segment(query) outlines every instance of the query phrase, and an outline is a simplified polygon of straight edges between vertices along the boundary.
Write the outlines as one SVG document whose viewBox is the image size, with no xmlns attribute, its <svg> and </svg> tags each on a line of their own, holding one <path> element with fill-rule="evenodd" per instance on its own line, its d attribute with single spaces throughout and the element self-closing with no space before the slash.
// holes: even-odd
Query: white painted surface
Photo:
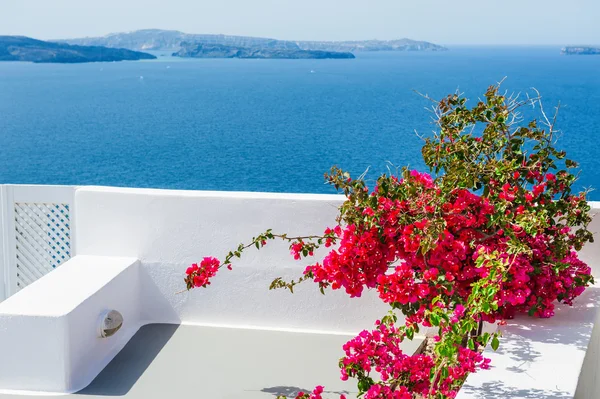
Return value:
<svg viewBox="0 0 600 399">
<path fill-rule="evenodd" d="M 214 256 L 222 259 L 227 252 L 269 228 L 277 232 L 293 235 L 321 234 L 327 226 L 332 226 L 343 197 L 335 195 L 236 193 L 87 187 L 78 189 L 75 195 L 77 227 L 78 254 L 137 257 L 143 264 L 142 287 L 143 318 L 146 323 L 166 322 L 208 325 L 259 326 L 263 328 L 314 330 L 330 332 L 356 332 L 370 327 L 376 318 L 384 315 L 387 310 L 373 292 L 367 292 L 362 299 L 350 299 L 344 292 L 329 292 L 322 297 L 314 283 L 306 282 L 293 295 L 286 291 L 269 291 L 268 286 L 273 279 L 280 276 L 289 278 L 300 277 L 309 261 L 295 261 L 289 254 L 288 244 L 273 241 L 260 251 L 249 249 L 239 261 L 235 262 L 233 271 L 221 270 L 208 288 L 181 293 L 185 288 L 183 281 L 185 268 L 207 256 Z"/>
<path fill-rule="evenodd" d="M 590 202 L 591 210 L 591 214 L 593 218 L 592 222 L 588 228 L 594 235 L 595 241 L 594 243 L 589 243 L 584 247 L 580 253 L 581 260 L 587 263 L 592 269 L 592 274 L 596 280 L 596 285 L 600 286 L 600 202 Z"/>
<path fill-rule="evenodd" d="M 0 352 L 4 361 L 0 361 L 0 390 L 22 390 L 64 393 L 76 391 L 86 386 L 120 350 L 141 326 L 139 304 L 140 297 L 139 278 L 139 262 L 133 258 L 77 256 L 59 268 L 38 280 L 0 304 Z M 121 330 L 114 337 L 102 339 L 98 335 L 99 314 L 108 309 L 116 309 L 123 314 L 125 321 Z"/>
<path fill-rule="evenodd" d="M 575 399 L 598 399 L 600 396 L 600 380 L 598 376 L 600 372 L 600 311 L 597 311 L 592 332 L 591 339 L 586 351 L 584 361 L 581 370 L 575 394 Z"/>
<path fill-rule="evenodd" d="M 555 317 L 548 319 L 538 319 L 520 315 L 502 328 L 503 334 L 498 352 L 494 352 L 491 348 L 486 351 L 486 356 L 492 359 L 492 368 L 488 371 L 481 371 L 470 375 L 456 399 L 490 399 L 494 398 L 513 399 L 539 398 L 552 399 L 574 398 L 586 351 L 592 335 L 593 326 L 598 314 L 598 307 L 600 303 L 600 288 L 589 288 L 578 300 L 573 307 L 558 304 Z M 599 398 L 596 394 L 586 398 Z"/>
<path fill-rule="evenodd" d="M 8 263 L 9 259 L 8 226 L 8 213 L 7 204 L 8 202 L 6 185 L 0 185 L 0 302 L 8 296 L 6 288 L 7 282 L 7 276 L 9 268 Z"/>
<path fill-rule="evenodd" d="M 316 385 L 324 385 L 326 389 L 325 399 L 339 399 L 339 393 L 346 392 L 347 399 L 356 399 L 356 384 L 354 380 L 341 381 L 337 365 L 343 353 L 342 346 L 352 337 L 343 335 L 298 333 L 161 324 L 153 324 L 142 327 L 125 347 L 88 387 L 76 395 L 80 399 L 273 399 L 279 394 L 287 394 L 290 399 L 295 397 L 298 391 L 310 392 Z M 423 341 L 415 337 L 415 341 L 402 341 L 402 350 L 412 353 Z M 0 399 L 43 399 L 49 396 L 18 395 L 4 395 L 0 393 Z"/>
<path fill-rule="evenodd" d="M 64 316 L 71 312 L 83 302 L 107 285 L 113 279 L 136 262 L 136 258 L 124 258 L 112 257 L 108 259 L 102 257 L 84 256 L 79 256 L 74 258 L 43 278 L 31 284 L 29 289 L 20 291 L 3 302 L 0 307 L 2 314 L 57 317 Z"/>
</svg>

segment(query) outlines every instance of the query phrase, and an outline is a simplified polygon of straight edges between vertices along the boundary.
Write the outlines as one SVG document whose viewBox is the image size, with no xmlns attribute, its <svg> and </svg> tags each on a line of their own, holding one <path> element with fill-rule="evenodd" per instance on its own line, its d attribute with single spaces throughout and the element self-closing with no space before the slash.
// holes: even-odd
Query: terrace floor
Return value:
<svg viewBox="0 0 600 399">
<path fill-rule="evenodd" d="M 356 394 L 355 385 L 352 381 L 344 382 L 339 379 L 338 361 L 342 354 L 341 346 L 352 337 L 344 335 L 302 333 L 164 324 L 151 324 L 141 328 L 123 349 L 96 378 L 88 387 L 68 397 L 102 398 L 119 397 L 142 399 L 156 398 L 199 399 L 273 399 L 278 395 L 288 395 L 294 397 L 298 391 L 310 391 L 317 385 L 324 385 L 332 397 L 338 397 L 340 393 L 346 393 L 350 399 Z M 50 396 L 29 396 L 3 394 L 0 399 L 37 399 Z M 405 343 L 406 352 L 414 352 L 423 340 L 415 337 L 414 341 Z"/>
</svg>

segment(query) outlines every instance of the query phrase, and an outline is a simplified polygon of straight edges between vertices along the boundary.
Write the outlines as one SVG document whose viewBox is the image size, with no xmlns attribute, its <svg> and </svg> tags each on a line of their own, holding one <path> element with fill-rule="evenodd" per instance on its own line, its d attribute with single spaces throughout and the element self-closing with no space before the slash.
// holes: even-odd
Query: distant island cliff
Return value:
<svg viewBox="0 0 600 399">
<path fill-rule="evenodd" d="M 131 32 L 111 34 L 100 37 L 47 41 L 43 41 L 21 36 L 0 36 L 0 61 L 28 61 L 38 63 L 73 63 L 153 59 L 157 57 L 142 51 L 167 51 L 176 57 L 189 58 L 223 58 L 294 59 L 353 59 L 355 52 L 370 51 L 445 51 L 446 48 L 432 43 L 407 39 L 392 40 L 338 41 L 294 41 L 255 37 L 206 34 L 189 34 L 177 31 L 148 29 Z"/>
<path fill-rule="evenodd" d="M 192 43 L 183 42 L 180 49 L 171 55 L 186 58 L 230 58 L 253 59 L 352 59 L 356 57 L 350 52 L 344 52 L 313 50 L 292 49 L 286 48 L 252 47 L 231 46 L 219 44 L 201 43 L 194 42 Z"/>
<path fill-rule="evenodd" d="M 296 42 L 301 49 L 337 51 L 364 52 L 389 51 L 447 51 L 448 48 L 425 41 L 418 41 L 404 38 L 406 39 L 388 40 L 374 40 L 352 41 L 302 41 Z"/>
<path fill-rule="evenodd" d="M 259 49 L 263 51 L 267 49 L 304 50 L 311 51 L 344 52 L 375 51 L 446 51 L 446 47 L 423 41 L 417 41 L 409 39 L 387 40 L 341 41 L 295 41 L 243 36 L 218 35 L 214 34 L 189 34 L 179 31 L 152 29 L 147 29 L 130 32 L 110 34 L 102 37 L 97 37 L 61 40 L 60 42 L 78 45 L 96 45 L 144 51 L 161 51 L 178 52 L 182 47 L 182 43 L 201 43 L 205 45 L 215 45 Z"/>
<path fill-rule="evenodd" d="M 89 46 L 71 45 L 63 43 L 48 42 L 21 36 L 0 36 L 0 61 L 24 61 L 38 63 L 75 63 L 119 61 L 132 60 L 155 59 L 153 55 L 128 49 L 110 48 L 99 46 Z"/>
<path fill-rule="evenodd" d="M 567 46 L 567 47 L 562 48 L 561 53 L 567 55 L 600 55 L 600 47 L 575 46 Z"/>
</svg>

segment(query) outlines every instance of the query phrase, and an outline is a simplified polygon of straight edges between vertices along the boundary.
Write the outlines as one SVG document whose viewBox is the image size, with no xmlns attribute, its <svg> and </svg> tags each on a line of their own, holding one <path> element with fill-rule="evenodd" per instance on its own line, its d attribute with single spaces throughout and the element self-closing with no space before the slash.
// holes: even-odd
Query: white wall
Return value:
<svg viewBox="0 0 600 399">
<path fill-rule="evenodd" d="M 600 397 L 600 380 L 598 377 L 600 369 L 600 311 L 596 310 L 596 316 L 593 322 L 592 334 L 588 344 L 575 393 L 575 399 L 596 399 Z M 592 214 L 594 218 L 589 228 L 594 233 L 596 242 L 588 245 L 581 252 L 580 257 L 592 267 L 592 273 L 596 280 L 596 286 L 600 287 L 600 202 L 591 202 Z M 598 302 L 596 306 L 600 305 Z"/>
<path fill-rule="evenodd" d="M 88 187 L 78 189 L 75 194 L 77 229 L 77 254 L 136 257 L 141 260 L 143 267 L 142 286 L 142 317 L 148 322 L 194 323 L 209 325 L 257 326 L 269 328 L 312 330 L 336 332 L 355 332 L 370 327 L 376 318 L 384 315 L 388 309 L 369 291 L 359 300 L 351 299 L 343 292 L 328 292 L 323 297 L 314 283 L 307 281 L 293 295 L 286 291 L 268 291 L 268 284 L 276 277 L 299 277 L 309 261 L 294 261 L 286 244 L 270 242 L 261 252 L 251 248 L 235 265 L 232 271 L 222 269 L 208 288 L 179 293 L 186 289 L 183 280 L 185 270 L 191 263 L 200 261 L 204 256 L 214 256 L 222 259 L 228 251 L 268 228 L 292 235 L 321 234 L 326 227 L 334 225 L 337 208 L 344 198 L 336 195 L 318 195 L 181 191 Z"/>
<path fill-rule="evenodd" d="M 73 269 L 78 268 L 89 271 L 79 280 L 88 279 L 98 279 L 99 275 L 108 277 L 97 290 L 90 292 L 82 302 L 68 314 L 68 353 L 69 374 L 68 391 L 75 392 L 87 386 L 120 351 L 143 324 L 141 320 L 140 297 L 141 290 L 140 283 L 140 277 L 141 267 L 138 261 L 133 258 L 94 257 L 76 256 L 69 261 Z M 105 312 L 113 309 L 118 311 L 123 317 L 123 326 L 113 336 L 105 338 L 99 338 L 99 316 Z M 59 269 L 65 268 L 68 263 L 59 267 Z"/>
<path fill-rule="evenodd" d="M 596 277 L 598 286 L 600 282 L 600 202 L 590 202 L 592 219 L 592 222 L 588 228 L 594 235 L 595 241 L 594 243 L 589 243 L 584 247 L 580 253 L 580 258 L 592 268 L 592 275 Z"/>
<path fill-rule="evenodd" d="M 8 261 L 9 257 L 8 250 L 8 220 L 7 222 L 8 213 L 7 206 L 8 202 L 5 185 L 0 185 L 0 301 L 4 300 L 7 296 L 6 287 L 6 275 L 8 271 Z"/>
<path fill-rule="evenodd" d="M 600 311 L 596 311 L 596 317 L 593 323 L 593 328 L 591 338 L 589 344 L 586 349 L 585 355 L 575 393 L 575 399 L 596 399 L 600 397 L 600 381 L 598 377 L 600 370 Z"/>
</svg>

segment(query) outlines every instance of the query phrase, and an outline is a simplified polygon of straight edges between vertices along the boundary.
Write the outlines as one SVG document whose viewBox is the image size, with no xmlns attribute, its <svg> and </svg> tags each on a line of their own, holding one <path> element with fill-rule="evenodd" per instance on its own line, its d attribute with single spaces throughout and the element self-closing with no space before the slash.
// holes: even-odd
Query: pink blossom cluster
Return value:
<svg viewBox="0 0 600 399">
<path fill-rule="evenodd" d="M 405 354 L 399 347 L 405 336 L 399 329 L 377 320 L 375 329 L 371 331 L 363 331 L 356 337 L 346 343 L 343 347 L 345 355 L 340 361 L 341 375 L 342 380 L 375 372 L 380 375 L 381 382 L 371 386 L 365 394 L 365 398 L 392 398 L 411 399 L 415 393 L 425 395 L 439 391 L 449 398 L 455 397 L 457 390 L 456 381 L 460 381 L 466 377 L 468 373 L 474 372 L 478 369 L 488 369 L 490 360 L 483 357 L 479 351 L 462 347 L 458 347 L 458 355 L 457 362 L 448 368 L 449 372 L 448 376 L 440 379 L 434 388 L 430 376 L 435 364 L 431 355 L 419 353 L 410 355 Z"/>
<path fill-rule="evenodd" d="M 319 385 L 314 388 L 314 389 L 311 393 L 299 392 L 295 397 L 295 399 L 323 399 L 322 393 L 324 392 L 324 387 Z M 339 398 L 342 399 L 346 399 L 346 396 L 342 393 Z"/>
<path fill-rule="evenodd" d="M 210 285 L 210 279 L 215 276 L 220 266 L 220 262 L 218 259 L 211 257 L 205 257 L 200 263 L 200 265 L 196 264 L 192 264 L 186 271 L 186 276 L 185 280 L 187 284 L 193 287 L 205 287 Z"/>
<path fill-rule="evenodd" d="M 409 316 L 410 321 L 423 323 L 425 311 L 431 308 L 433 298 L 441 295 L 459 303 L 469 296 L 474 282 L 486 277 L 489 272 L 488 268 L 478 266 L 476 261 L 481 251 L 489 252 L 498 251 L 509 265 L 508 280 L 496 282 L 501 286 L 496 298 L 499 307 L 497 314 L 488 319 L 511 317 L 517 312 L 531 312 L 540 317 L 552 317 L 555 300 L 569 303 L 585 289 L 586 277 L 590 277 L 590 268 L 578 259 L 576 252 L 571 250 L 561 260 L 555 257 L 552 243 L 561 238 L 567 239 L 571 233 L 569 227 L 556 230 L 551 227 L 529 234 L 516 220 L 527 209 L 535 211 L 534 194 L 531 201 L 525 200 L 525 204 L 515 204 L 514 209 L 506 211 L 514 216 L 504 229 L 494 230 L 488 226 L 489 217 L 496 211 L 488 199 L 463 189 L 454 190 L 450 199 L 441 203 L 435 201 L 439 190 L 432 184 L 431 176 L 413 171 L 408 179 L 397 181 L 398 190 L 406 189 L 412 196 L 410 201 L 401 197 L 393 199 L 388 195 L 378 196 L 380 191 L 377 187 L 371 195 L 377 197 L 377 207 L 365 213 L 376 221 L 362 225 L 349 224 L 339 232 L 339 247 L 330 251 L 323 261 L 307 267 L 304 273 L 311 273 L 321 286 L 344 290 L 352 297 L 359 297 L 365 288 L 376 288 L 381 299 L 386 303 L 403 305 L 420 304 Z M 509 238 L 506 229 L 524 245 L 531 249 L 530 254 L 511 256 L 507 252 Z M 433 221 L 441 216 L 444 227 L 425 254 L 422 249 L 424 237 L 430 237 Z M 512 197 L 517 188 L 504 185 L 499 193 Z M 557 263 L 566 265 L 558 271 L 554 268 Z"/>
</svg>

